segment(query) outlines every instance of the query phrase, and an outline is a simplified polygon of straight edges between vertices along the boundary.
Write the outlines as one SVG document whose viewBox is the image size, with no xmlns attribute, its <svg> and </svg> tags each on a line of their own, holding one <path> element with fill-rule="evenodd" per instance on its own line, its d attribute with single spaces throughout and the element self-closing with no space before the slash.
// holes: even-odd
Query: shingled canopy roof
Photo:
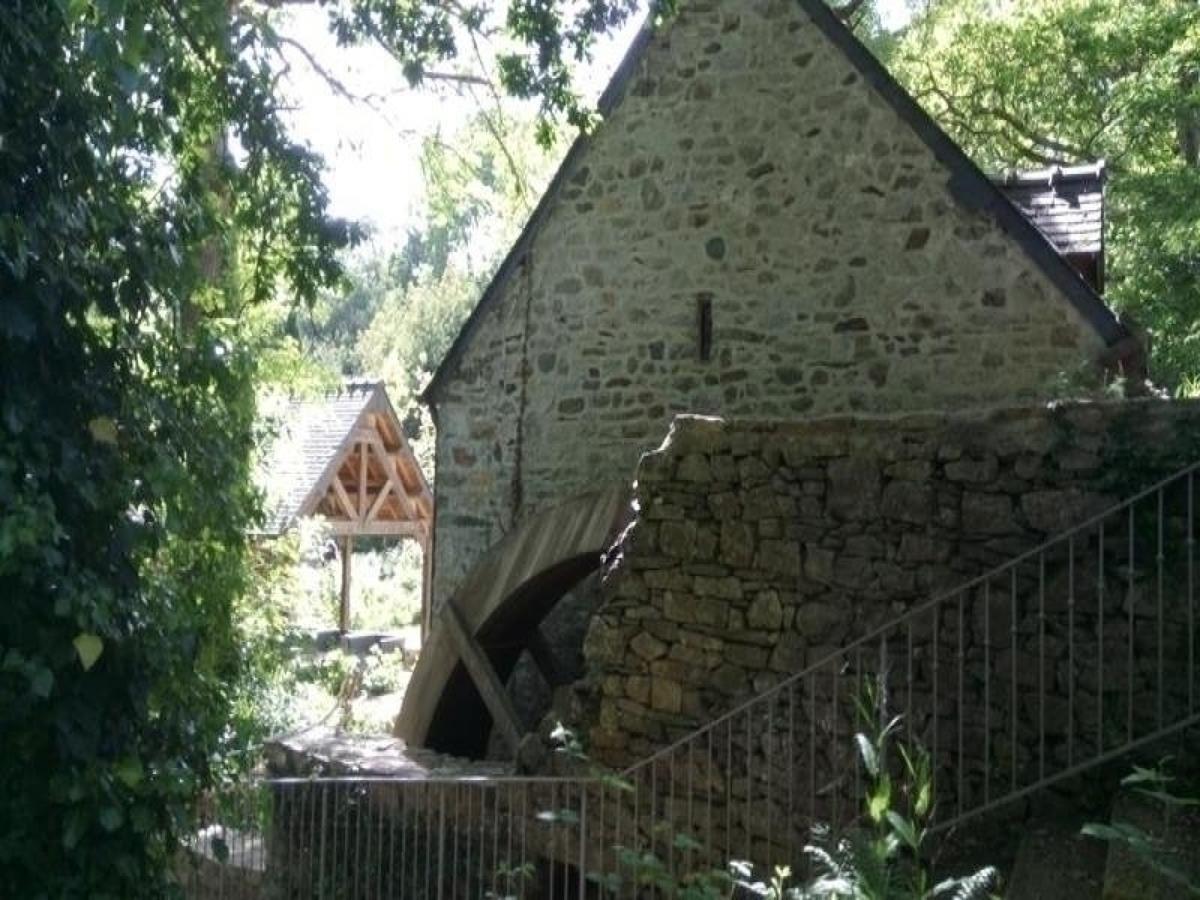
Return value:
<svg viewBox="0 0 1200 900">
<path fill-rule="evenodd" d="M 1012 172 L 994 176 L 993 180 L 1006 196 L 1098 292 L 1103 290 L 1104 254 L 1104 190 L 1106 171 L 1104 162 L 1092 165 Z"/>
<path fill-rule="evenodd" d="M 359 536 L 390 536 L 418 540 L 423 548 L 422 627 L 429 622 L 430 556 L 433 510 L 433 495 L 407 440 L 382 381 L 347 382 L 342 388 L 317 399 L 290 400 L 282 415 L 279 431 L 259 472 L 259 480 L 268 495 L 268 518 L 262 533 L 277 536 L 294 526 L 302 518 L 322 516 L 339 540 L 342 569 L 338 630 L 348 632 L 350 625 L 350 587 L 354 537 Z"/>
<path fill-rule="evenodd" d="M 354 382 L 320 398 L 291 400 L 284 411 L 279 431 L 260 470 L 260 480 L 269 498 L 265 534 L 281 534 L 304 517 L 323 516 L 337 535 L 388 535 L 426 540 L 432 522 L 433 496 L 419 465 L 403 434 L 401 424 L 381 382 Z"/>
</svg>

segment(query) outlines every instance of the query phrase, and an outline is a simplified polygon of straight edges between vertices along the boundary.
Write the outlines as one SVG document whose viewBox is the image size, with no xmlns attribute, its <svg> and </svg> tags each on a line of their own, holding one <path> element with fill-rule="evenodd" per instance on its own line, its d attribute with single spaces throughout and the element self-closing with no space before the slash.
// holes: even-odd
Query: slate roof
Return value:
<svg viewBox="0 0 1200 900">
<path fill-rule="evenodd" d="M 1041 231 L 995 185 L 896 80 L 823 0 L 795 0 L 825 37 L 846 56 L 862 77 L 950 170 L 950 190 L 962 205 L 990 213 L 1025 251 L 1111 349 L 1125 346 L 1133 337 L 1092 286 L 1083 279 Z M 450 378 L 485 309 L 498 300 L 509 278 L 515 273 L 552 210 L 559 190 L 574 171 L 589 145 L 588 136 L 581 136 L 573 143 L 542 198 L 421 395 L 421 400 L 435 409 L 439 391 Z M 601 119 L 607 119 L 621 100 L 654 36 L 654 14 L 650 14 L 597 103 Z"/>
<path fill-rule="evenodd" d="M 313 491 L 325 481 L 351 433 L 382 385 L 374 382 L 347 383 L 337 391 L 316 399 L 292 399 L 281 414 L 279 429 L 260 470 L 259 483 L 266 492 L 266 520 L 262 529 L 264 534 L 281 534 L 293 525 Z"/>
<path fill-rule="evenodd" d="M 1009 173 L 992 177 L 1005 195 L 1054 245 L 1063 254 L 1099 254 L 1103 252 L 1105 166 L 1102 162 L 1095 165 Z"/>
</svg>

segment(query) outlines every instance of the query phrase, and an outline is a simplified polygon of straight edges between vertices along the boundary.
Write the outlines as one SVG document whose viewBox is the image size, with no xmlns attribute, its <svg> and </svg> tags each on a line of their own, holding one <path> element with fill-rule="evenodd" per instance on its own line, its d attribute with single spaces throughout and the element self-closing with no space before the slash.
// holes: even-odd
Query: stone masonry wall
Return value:
<svg viewBox="0 0 1200 900">
<path fill-rule="evenodd" d="M 962 416 L 920 414 L 890 418 L 837 417 L 798 424 L 678 418 L 664 446 L 642 458 L 637 477 L 638 517 L 609 559 L 602 604 L 584 646 L 594 704 L 585 727 L 593 754 L 609 764 L 630 764 L 928 599 L 968 581 L 1200 458 L 1200 404 L 1148 402 L 1014 408 Z M 1006 771 L 1019 736 L 1022 765 L 1044 752 L 1062 763 L 1066 735 L 1095 734 L 1096 685 L 1100 676 L 1116 734 L 1125 734 L 1126 715 L 1153 716 L 1158 706 L 1156 674 L 1160 651 L 1176 653 L 1184 640 L 1184 518 L 1192 508 L 1178 495 L 1186 480 L 1166 496 L 1163 520 L 1170 525 L 1155 576 L 1155 495 L 1137 508 L 1136 547 L 1132 519 L 1107 523 L 1108 545 L 1098 554 L 1095 533 L 1077 540 L 1068 571 L 1065 546 L 1042 560 L 1042 626 L 1038 626 L 1038 559 L 1018 571 L 1009 620 L 1007 573 L 985 598 L 980 587 L 941 615 L 942 737 L 955 734 L 959 689 L 972 725 L 968 747 L 983 755 L 984 703 L 993 726 L 990 767 L 1004 751 Z M 918 635 L 918 689 L 928 695 L 931 647 Z M 1028 708 L 1044 657 L 1047 707 Z M 1154 621 L 1156 577 L 1160 598 L 1166 584 L 1166 625 Z M 1104 636 L 1108 668 L 1097 674 L 1096 630 Z M 1020 734 L 1007 729 L 1014 701 L 1020 708 Z M 902 672 L 903 633 L 889 650 Z M 1111 619 L 1106 628 L 1087 618 L 1099 608 Z M 1126 666 L 1136 648 L 1139 669 L 1136 683 Z M 1067 613 L 1068 582 L 1079 607 Z M 1127 605 L 1137 596 L 1137 632 Z M 1006 686 L 1020 675 L 1020 698 Z"/>
<path fill-rule="evenodd" d="M 832 414 L 966 409 L 1054 396 L 1056 375 L 1090 368 L 1102 346 L 1099 337 L 991 215 L 957 203 L 946 167 L 792 0 L 682 0 L 677 19 L 652 40 L 617 106 L 573 164 L 520 268 L 482 316 L 452 374 L 438 390 L 436 596 L 445 596 L 480 555 L 524 516 L 589 489 L 628 480 L 641 453 L 656 444 L 674 416 L 685 413 L 776 419 Z M 712 358 L 700 358 L 698 309 L 712 304 Z"/>
</svg>

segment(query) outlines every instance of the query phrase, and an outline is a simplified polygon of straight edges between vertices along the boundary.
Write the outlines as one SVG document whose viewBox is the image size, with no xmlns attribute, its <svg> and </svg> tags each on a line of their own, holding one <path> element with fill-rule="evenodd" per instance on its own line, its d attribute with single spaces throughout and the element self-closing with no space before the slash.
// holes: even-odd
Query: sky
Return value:
<svg viewBox="0 0 1200 900">
<path fill-rule="evenodd" d="M 311 145 L 325 160 L 333 214 L 368 223 L 376 245 L 400 243 L 407 228 L 420 216 L 423 192 L 420 154 L 422 139 L 435 133 L 452 134 L 486 98 L 465 89 L 440 86 L 409 89 L 392 57 L 376 46 L 338 48 L 328 30 L 326 14 L 315 4 L 290 6 L 279 32 L 305 49 L 318 65 L 358 99 L 343 97 L 297 48 L 284 45 L 289 67 L 282 89 L 290 101 L 289 126 L 294 135 Z M 579 88 L 591 100 L 598 96 L 619 62 L 641 22 L 633 21 L 625 29 L 607 36 L 597 48 L 593 62 L 577 73 Z M 906 0 L 879 0 L 884 27 L 901 28 L 910 16 Z"/>
</svg>

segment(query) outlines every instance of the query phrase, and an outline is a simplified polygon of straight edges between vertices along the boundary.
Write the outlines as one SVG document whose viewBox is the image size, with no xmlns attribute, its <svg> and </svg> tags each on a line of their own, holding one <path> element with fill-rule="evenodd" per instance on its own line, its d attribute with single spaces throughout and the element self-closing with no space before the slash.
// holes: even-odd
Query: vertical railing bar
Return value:
<svg viewBox="0 0 1200 900">
<path fill-rule="evenodd" d="M 1105 722 L 1104 717 L 1104 663 L 1105 659 L 1104 628 L 1106 616 L 1105 603 L 1106 590 L 1105 563 L 1105 523 L 1102 519 L 1099 524 L 1098 551 L 1097 601 L 1098 609 L 1097 634 L 1097 734 L 1096 738 L 1097 750 L 1096 755 L 1101 756 L 1104 752 Z"/>
<path fill-rule="evenodd" d="M 990 712 L 991 708 L 990 681 L 991 617 L 990 578 L 983 583 L 984 652 L 983 679 L 984 700 L 983 704 L 984 720 L 983 786 L 984 806 L 990 802 L 991 738 Z"/>
<path fill-rule="evenodd" d="M 365 815 L 369 810 L 369 806 L 365 809 L 363 803 L 365 790 L 365 797 L 369 798 L 369 788 L 365 784 L 355 790 L 357 802 L 351 807 L 354 811 L 355 819 L 355 849 L 353 859 L 356 872 L 347 874 L 352 885 L 363 883 L 361 873 L 365 872 L 363 856 L 369 852 L 369 822 L 364 822 Z M 363 840 L 364 823 L 366 825 L 367 841 Z M 350 858 L 347 853 L 348 863 Z"/>
<path fill-rule="evenodd" d="M 707 784 L 705 789 L 707 810 L 707 826 L 706 849 L 708 861 L 711 865 L 713 861 L 713 800 L 715 780 L 713 774 L 713 737 L 715 729 L 709 728 L 707 732 Z"/>
<path fill-rule="evenodd" d="M 657 770 L 658 766 L 658 760 L 656 757 L 650 764 L 650 802 L 649 823 L 650 827 L 649 838 L 649 844 L 650 852 L 655 854 L 660 861 L 663 857 L 656 844 L 656 826 L 659 821 L 658 810 L 658 792 L 657 788 L 658 782 Z"/>
<path fill-rule="evenodd" d="M 605 784 L 602 779 L 598 786 L 598 816 L 599 826 L 598 830 L 600 845 L 600 851 L 598 855 L 598 862 L 599 870 L 596 874 L 603 878 L 606 864 L 607 844 L 605 797 L 606 793 Z"/>
<path fill-rule="evenodd" d="M 689 740 L 688 745 L 688 837 L 690 841 L 696 840 L 695 830 L 696 826 L 693 815 L 692 802 L 696 795 L 696 789 L 694 775 L 696 768 L 696 758 L 695 754 L 696 744 L 695 740 Z M 685 868 L 691 869 L 695 863 L 690 842 L 688 848 L 688 855 L 684 864 Z"/>
<path fill-rule="evenodd" d="M 556 894 L 555 883 L 557 824 L 558 813 L 557 806 L 557 782 L 550 782 L 550 809 L 551 815 L 548 820 L 549 831 L 547 861 L 549 868 L 549 900 L 553 900 Z"/>
<path fill-rule="evenodd" d="M 854 685 L 855 697 L 851 707 L 852 715 L 856 715 L 864 696 L 862 678 L 861 651 L 861 645 L 855 647 L 854 666 Z M 862 797 L 862 763 L 859 753 L 855 752 L 852 756 L 854 769 L 854 792 L 853 797 L 856 804 Z M 851 727 L 851 734 L 867 723 L 852 722 Z"/>
<path fill-rule="evenodd" d="M 400 824 L 399 861 L 399 880 L 402 892 L 404 890 L 408 855 L 407 848 L 408 816 L 409 798 L 411 791 L 408 784 L 400 784 L 397 793 L 397 802 Z M 395 894 L 394 887 L 392 893 Z"/>
<path fill-rule="evenodd" d="M 829 751 L 834 760 L 841 750 L 840 725 L 838 706 L 840 687 L 840 672 L 841 656 L 833 659 L 832 686 L 832 711 L 831 722 L 832 734 L 829 746 Z M 835 829 L 842 825 L 840 817 L 840 787 L 836 785 L 841 779 L 836 777 L 833 795 L 833 825 Z M 835 764 L 835 771 L 841 768 Z"/>
<path fill-rule="evenodd" d="M 332 786 L 327 784 L 322 787 L 320 838 L 320 852 L 318 864 L 318 895 L 323 896 L 325 892 L 325 854 L 328 818 L 328 794 Z"/>
<path fill-rule="evenodd" d="M 796 756 L 796 710 L 795 685 L 794 681 L 789 684 L 788 692 L 789 696 L 788 767 L 789 777 L 788 800 L 788 847 L 789 859 L 797 859 L 796 834 L 796 781 L 797 777 Z"/>
<path fill-rule="evenodd" d="M 938 796 L 938 791 L 940 760 L 939 752 L 940 720 L 939 686 L 940 676 L 940 623 L 941 615 L 940 604 L 935 604 L 931 609 L 933 618 L 932 639 L 933 643 L 932 652 L 932 722 L 933 730 L 932 734 L 931 769 L 931 787 L 934 797 Z"/>
<path fill-rule="evenodd" d="M 753 754 L 751 740 L 751 724 L 750 711 L 751 707 L 747 707 L 745 714 L 745 755 L 746 785 L 745 824 L 746 852 L 745 859 L 748 863 L 752 862 L 752 837 L 751 832 L 753 817 Z"/>
<path fill-rule="evenodd" d="M 670 826 L 668 834 L 668 869 L 671 873 L 675 874 L 675 841 L 672 836 L 675 832 L 677 827 L 675 797 L 675 783 L 676 779 L 675 762 L 677 751 L 672 751 L 666 759 L 667 765 L 668 788 L 666 806 L 664 813 L 664 819 Z"/>
<path fill-rule="evenodd" d="M 1195 645 L 1196 633 L 1194 599 L 1194 487 L 1193 472 L 1187 474 L 1187 573 L 1188 667 L 1188 711 L 1190 716 L 1195 713 Z"/>
<path fill-rule="evenodd" d="M 493 892 L 496 892 L 500 875 L 499 868 L 499 848 L 500 798 L 501 793 L 499 784 L 497 784 L 493 792 L 493 810 L 492 825 L 493 829 L 492 842 L 492 878 Z M 485 818 L 482 809 L 480 818 Z"/>
<path fill-rule="evenodd" d="M 487 818 L 486 814 L 488 798 L 492 792 L 489 785 L 485 784 L 480 786 L 480 803 L 478 835 L 479 862 L 478 869 L 478 881 L 482 894 L 487 883 L 486 868 L 486 828 Z M 498 797 L 498 786 L 495 793 Z"/>
<path fill-rule="evenodd" d="M 389 797 L 393 802 L 384 804 L 384 809 L 387 814 L 388 850 L 388 865 L 387 896 L 393 896 L 395 892 L 396 858 L 396 811 L 400 805 L 399 792 L 394 792 L 389 785 L 389 793 L 394 793 L 395 797 Z"/>
<path fill-rule="evenodd" d="M 524 874 L 526 866 L 531 865 L 529 858 L 527 835 L 529 812 L 529 787 L 527 783 L 522 786 L 521 844 L 521 869 Z"/>
<path fill-rule="evenodd" d="M 1010 703 L 1011 780 L 1011 790 L 1015 792 L 1018 787 L 1018 701 L 1017 668 L 1018 607 L 1017 598 L 1017 566 L 1011 568 L 1010 607 L 1011 683 Z"/>
<path fill-rule="evenodd" d="M 452 886 L 451 895 L 452 900 L 457 897 L 459 862 L 461 858 L 459 849 L 460 835 L 460 829 L 458 819 L 459 811 L 461 804 L 461 793 L 462 785 L 456 782 L 453 786 L 453 807 L 451 817 L 453 838 L 452 842 L 453 848 L 451 859 L 451 882 Z"/>
<path fill-rule="evenodd" d="M 466 894 L 471 896 L 472 866 L 474 858 L 473 847 L 473 832 L 472 827 L 474 804 L 474 796 L 478 791 L 481 796 L 481 805 L 480 814 L 482 818 L 483 808 L 481 788 L 473 785 L 466 785 L 465 821 L 462 831 L 464 836 L 466 848 L 463 868 Z M 482 889 L 482 884 L 477 885 Z"/>
<path fill-rule="evenodd" d="M 1067 749 L 1067 769 L 1073 768 L 1074 763 L 1074 744 L 1075 724 L 1074 701 L 1076 673 L 1075 654 L 1075 542 L 1073 534 L 1068 540 L 1068 594 L 1067 598 L 1068 616 L 1068 658 L 1067 681 Z"/>
<path fill-rule="evenodd" d="M 1164 642 L 1165 638 L 1163 581 L 1164 577 L 1164 506 L 1163 487 L 1157 490 L 1157 550 L 1156 554 L 1157 574 L 1157 689 L 1156 693 L 1157 703 L 1157 724 L 1160 731 L 1165 724 L 1164 700 L 1165 688 L 1165 675 Z"/>
<path fill-rule="evenodd" d="M 766 837 L 768 849 L 772 846 L 772 839 L 773 835 L 772 826 L 774 798 L 772 787 L 772 770 L 774 762 L 774 748 L 776 740 L 774 725 L 774 706 L 777 695 L 773 693 L 767 697 L 768 713 L 768 722 L 766 732 L 767 745 L 766 750 L 766 790 L 765 794 L 766 814 Z M 763 865 L 770 865 L 771 861 L 764 858 Z"/>
<path fill-rule="evenodd" d="M 293 893 L 292 875 L 298 870 L 296 825 L 296 803 L 298 791 L 295 786 L 275 786 L 272 792 L 280 798 L 282 808 L 283 797 L 287 796 L 287 841 L 286 854 L 284 862 L 284 891 L 286 896 Z"/>
<path fill-rule="evenodd" d="M 433 804 L 434 794 L 437 790 L 435 786 L 431 784 L 425 794 L 426 846 L 426 851 L 424 855 L 426 863 L 425 870 L 426 874 L 425 883 L 426 896 L 432 895 L 430 884 L 435 872 L 433 859 L 434 855 L 434 823 Z"/>
<path fill-rule="evenodd" d="M 1135 504 L 1131 503 L 1128 508 L 1128 535 L 1127 624 L 1128 629 L 1127 650 L 1127 741 L 1132 741 L 1134 733 L 1134 705 L 1133 701 L 1134 675 L 1135 587 L 1135 529 L 1134 514 Z"/>
<path fill-rule="evenodd" d="M 514 784 L 510 782 L 505 788 L 507 821 L 506 834 L 506 857 L 505 861 L 506 873 L 506 894 L 514 897 L 512 883 L 515 872 L 521 878 L 524 870 L 524 860 L 521 860 L 519 866 L 514 866 L 514 830 L 513 819 L 515 804 L 513 796 L 515 789 Z M 499 796 L 499 788 L 496 795 Z M 482 881 L 479 886 L 482 888 Z"/>
<path fill-rule="evenodd" d="M 580 808 L 579 819 L 580 825 L 579 848 L 578 883 L 578 897 L 583 899 L 586 895 L 586 857 L 588 822 L 588 809 L 586 783 L 580 783 Z"/>
<path fill-rule="evenodd" d="M 810 674 L 806 676 L 809 684 L 810 701 L 808 719 L 809 717 L 809 770 L 808 774 L 809 790 L 809 802 L 808 813 L 809 823 L 814 823 L 817 819 L 816 799 L 817 793 L 816 754 L 818 708 L 817 703 L 816 684 L 817 678 L 816 674 Z"/>
<path fill-rule="evenodd" d="M 333 887 L 334 891 L 340 891 L 341 867 L 339 860 L 338 848 L 340 809 L 339 791 L 343 789 L 343 785 L 335 781 L 332 786 L 333 799 L 331 842 L 331 877 L 333 881 Z"/>
<path fill-rule="evenodd" d="M 1046 776 L 1046 672 L 1046 659 L 1045 632 L 1046 628 L 1045 565 L 1045 555 L 1042 551 L 1038 556 L 1039 602 L 1038 618 L 1039 664 L 1039 781 L 1044 780 Z"/>
<path fill-rule="evenodd" d="M 906 622 L 906 676 L 907 684 L 906 709 L 905 714 L 906 718 L 907 738 L 909 745 L 913 745 L 915 737 L 913 718 L 914 665 L 913 618 L 908 618 Z"/>
<path fill-rule="evenodd" d="M 725 770 L 726 802 L 725 806 L 726 812 L 725 859 L 731 859 L 733 834 L 732 821 L 733 796 L 732 792 L 733 772 L 733 719 L 729 717 L 726 721 L 727 741 L 727 754 Z"/>
<path fill-rule="evenodd" d="M 957 808 L 959 816 L 963 814 L 965 806 L 965 749 L 964 732 L 965 720 L 964 707 L 966 647 L 964 628 L 964 592 L 960 591 L 958 596 L 957 613 L 958 664 L 957 703 Z"/>
</svg>

